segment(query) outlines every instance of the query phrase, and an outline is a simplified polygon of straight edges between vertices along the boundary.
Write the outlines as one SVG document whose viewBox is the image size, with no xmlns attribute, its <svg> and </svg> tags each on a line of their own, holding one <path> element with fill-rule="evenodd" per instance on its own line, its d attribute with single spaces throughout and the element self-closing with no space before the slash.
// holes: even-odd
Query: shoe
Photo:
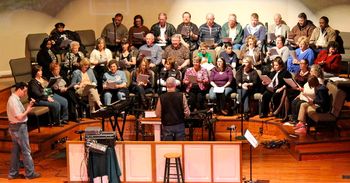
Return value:
<svg viewBox="0 0 350 183">
<path fill-rule="evenodd" d="M 249 120 L 249 115 L 245 113 L 243 117 L 244 120 L 247 121 Z"/>
<path fill-rule="evenodd" d="M 34 173 L 33 174 L 33 175 L 25 177 L 27 179 L 33 179 L 41 177 L 41 174 L 36 172 Z"/>
<path fill-rule="evenodd" d="M 16 176 L 12 176 L 8 175 L 8 180 L 17 179 L 23 179 L 26 177 L 22 174 L 17 174 Z"/>
<path fill-rule="evenodd" d="M 296 125 L 291 122 L 286 122 L 282 124 L 285 126 L 293 126 L 294 127 Z"/>
<path fill-rule="evenodd" d="M 221 110 L 221 112 L 223 115 L 227 115 L 229 113 L 225 110 Z"/>
<path fill-rule="evenodd" d="M 289 117 L 287 117 L 289 116 L 285 117 L 280 121 L 282 122 L 286 122 L 290 121 Z"/>
<path fill-rule="evenodd" d="M 306 127 L 304 126 L 300 127 L 299 129 L 295 130 L 295 133 L 300 134 L 306 134 Z"/>
<path fill-rule="evenodd" d="M 68 121 L 66 120 L 61 120 L 61 124 L 66 125 L 64 124 L 68 124 Z"/>
<path fill-rule="evenodd" d="M 58 127 L 63 127 L 64 126 L 61 122 L 57 122 L 52 125 Z"/>
<path fill-rule="evenodd" d="M 294 128 L 294 130 L 296 130 L 304 126 L 305 126 L 304 123 L 299 122 L 299 123 L 296 124 Z"/>
<path fill-rule="evenodd" d="M 261 113 L 259 116 L 259 118 L 266 118 L 268 116 L 265 114 Z"/>
</svg>

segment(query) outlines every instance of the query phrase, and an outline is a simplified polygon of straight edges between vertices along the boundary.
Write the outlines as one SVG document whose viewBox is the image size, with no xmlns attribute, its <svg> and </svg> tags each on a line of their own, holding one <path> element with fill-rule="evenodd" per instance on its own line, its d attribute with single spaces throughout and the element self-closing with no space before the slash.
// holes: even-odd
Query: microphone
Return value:
<svg viewBox="0 0 350 183">
<path fill-rule="evenodd" d="M 116 18 L 112 18 L 112 22 L 114 23 L 115 19 Z"/>
</svg>

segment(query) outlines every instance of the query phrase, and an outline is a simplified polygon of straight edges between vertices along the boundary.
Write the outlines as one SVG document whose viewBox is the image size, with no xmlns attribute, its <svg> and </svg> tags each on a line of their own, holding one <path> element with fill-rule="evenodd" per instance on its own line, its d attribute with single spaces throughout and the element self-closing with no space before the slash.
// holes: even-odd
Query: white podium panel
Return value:
<svg viewBox="0 0 350 183">
<path fill-rule="evenodd" d="M 232 145 L 213 145 L 213 176 L 214 182 L 240 182 L 240 164 L 241 164 L 240 160 L 241 154 L 240 149 Z"/>
<path fill-rule="evenodd" d="M 152 181 L 152 161 L 151 146 L 146 144 L 145 145 L 139 144 L 125 144 L 125 171 L 126 181 Z"/>
<path fill-rule="evenodd" d="M 124 178 L 124 161 L 120 161 L 123 159 L 123 154 L 124 156 L 123 151 L 124 153 L 123 148 L 123 144 L 117 143 L 115 146 L 115 150 L 117 158 L 121 172 L 120 180 L 123 180 Z"/>
<path fill-rule="evenodd" d="M 87 162 L 84 155 L 85 153 L 85 149 L 84 145 L 80 144 L 71 144 L 67 147 L 70 149 L 67 149 L 68 153 L 67 160 L 68 158 L 68 162 L 67 165 L 69 170 L 71 170 L 68 173 L 68 179 L 71 181 L 88 181 L 87 166 Z"/>
<path fill-rule="evenodd" d="M 181 161 L 185 178 L 185 182 L 205 182 L 209 183 L 214 182 L 221 183 L 226 182 L 237 183 L 241 182 L 241 166 L 242 162 L 241 149 L 241 142 L 189 142 L 185 141 L 169 142 L 156 142 L 152 141 L 138 142 L 131 141 L 129 142 L 117 142 L 115 148 L 118 161 L 122 174 L 120 178 L 122 182 L 126 183 L 133 182 L 147 183 L 162 182 L 164 174 L 164 167 L 165 161 L 164 154 L 171 152 L 180 153 L 182 156 Z M 68 181 L 88 181 L 87 168 L 87 163 L 85 157 L 85 147 L 84 142 L 77 142 L 67 141 L 67 159 Z M 175 169 L 170 172 L 175 172 Z"/>
<path fill-rule="evenodd" d="M 185 145 L 184 148 L 184 159 L 185 163 L 184 167 L 185 177 L 186 182 L 211 182 L 211 150 L 210 145 L 206 144 L 202 145 L 200 144 L 197 144 L 193 145 Z"/>
<path fill-rule="evenodd" d="M 164 173 L 165 161 L 164 154 L 172 152 L 174 153 L 178 153 L 182 154 L 182 145 L 178 144 L 157 144 L 155 145 L 156 155 L 156 168 L 157 166 L 156 173 L 157 181 L 161 182 L 161 180 L 162 182 L 164 177 Z M 173 169 L 172 168 L 170 172 L 171 174 L 175 173 L 175 170 Z M 181 159 L 182 161 L 182 158 Z"/>
</svg>

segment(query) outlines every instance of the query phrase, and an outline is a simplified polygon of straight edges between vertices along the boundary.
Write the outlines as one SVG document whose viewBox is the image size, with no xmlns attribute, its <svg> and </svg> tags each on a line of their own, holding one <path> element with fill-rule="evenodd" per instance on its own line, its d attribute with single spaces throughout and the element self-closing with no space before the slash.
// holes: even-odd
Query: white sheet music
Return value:
<svg viewBox="0 0 350 183">
<path fill-rule="evenodd" d="M 213 92 L 216 93 L 224 93 L 225 87 L 214 87 Z"/>
<path fill-rule="evenodd" d="M 244 136 L 248 141 L 254 148 L 258 147 L 258 143 L 259 144 L 255 137 L 251 134 L 249 130 L 247 129 L 244 135 Z"/>
<path fill-rule="evenodd" d="M 293 88 L 300 88 L 300 85 L 295 81 L 291 78 L 283 78 L 286 83 Z"/>
<path fill-rule="evenodd" d="M 145 111 L 145 118 L 153 118 L 157 117 L 155 111 Z"/>
<path fill-rule="evenodd" d="M 272 82 L 271 78 L 270 78 L 266 75 L 260 75 L 260 79 L 268 85 L 269 84 Z"/>
</svg>

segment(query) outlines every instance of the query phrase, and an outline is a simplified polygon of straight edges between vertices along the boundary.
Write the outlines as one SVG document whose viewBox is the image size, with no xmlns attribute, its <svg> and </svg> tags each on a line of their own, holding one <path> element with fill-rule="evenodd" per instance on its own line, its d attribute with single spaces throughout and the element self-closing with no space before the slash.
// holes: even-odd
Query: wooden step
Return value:
<svg viewBox="0 0 350 183">
<path fill-rule="evenodd" d="M 305 160 L 324 159 L 328 159 L 338 157 L 349 156 L 350 154 L 350 139 L 339 139 L 336 141 L 326 141 L 322 142 L 318 141 L 307 143 L 294 144 L 290 144 L 290 151 L 293 156 L 298 160 L 300 161 Z"/>
<path fill-rule="evenodd" d="M 9 135 L 8 132 L 8 125 L 6 125 L 0 124 L 0 138 L 4 138 L 8 136 Z"/>
</svg>

